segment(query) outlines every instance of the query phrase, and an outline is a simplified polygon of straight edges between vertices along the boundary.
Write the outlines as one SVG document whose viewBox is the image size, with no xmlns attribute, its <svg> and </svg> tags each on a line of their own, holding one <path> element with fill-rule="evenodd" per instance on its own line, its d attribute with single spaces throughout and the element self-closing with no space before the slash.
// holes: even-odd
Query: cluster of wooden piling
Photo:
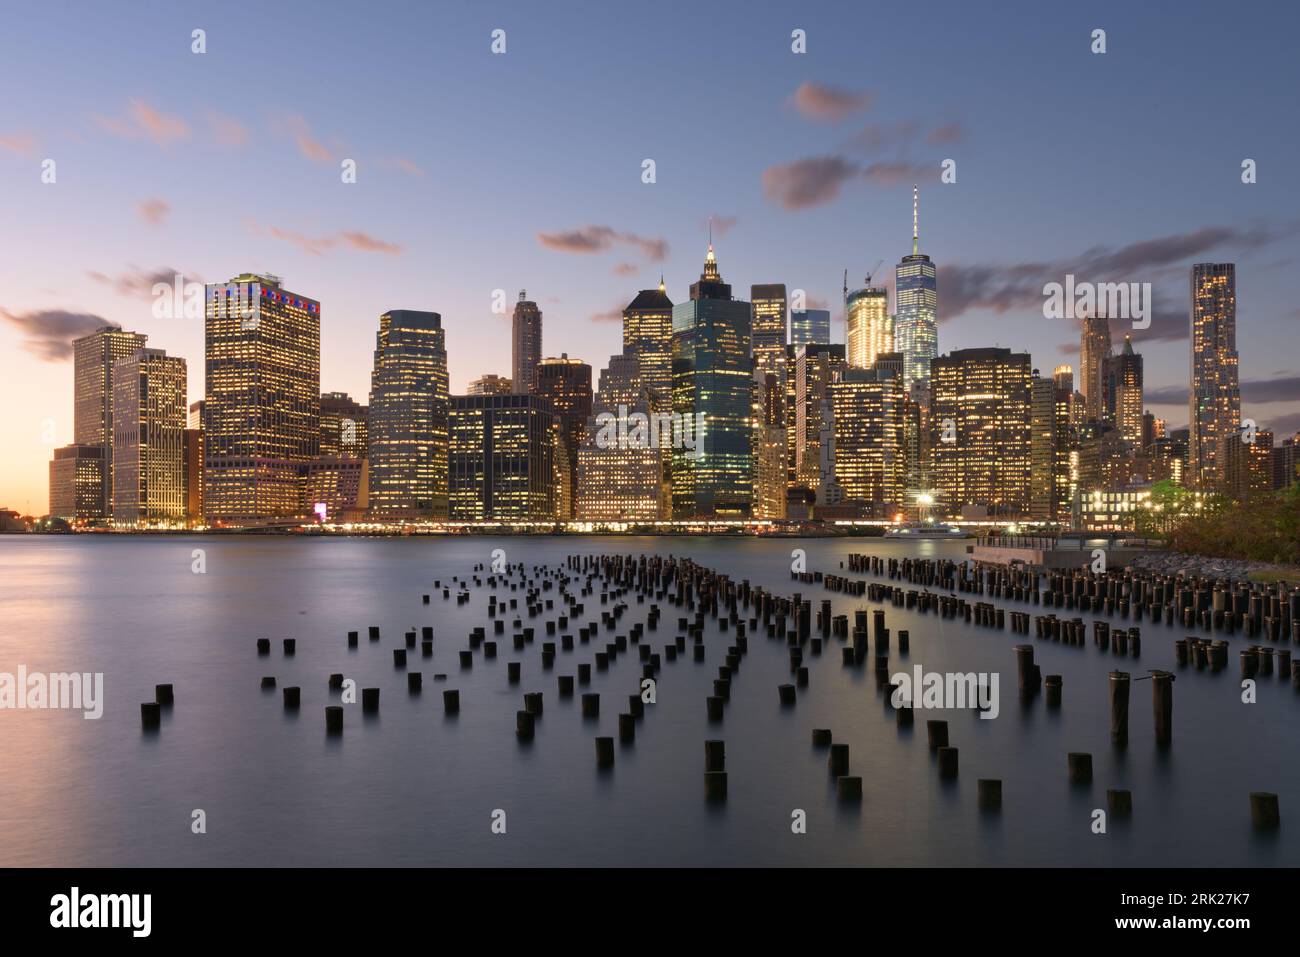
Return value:
<svg viewBox="0 0 1300 957">
<path fill-rule="evenodd" d="M 1081 553 L 1081 567 L 1076 569 L 1041 572 L 1029 566 L 1007 567 L 969 564 L 946 559 L 888 558 L 854 553 L 848 557 L 849 570 L 961 593 L 987 594 L 997 598 L 1142 620 L 1242 635 L 1274 643 L 1300 643 L 1300 587 L 1286 582 L 1262 583 L 1167 574 L 1131 568 L 1093 572 L 1086 553 Z"/>
<path fill-rule="evenodd" d="M 427 606 L 440 591 L 443 601 L 470 602 L 473 588 L 489 587 L 487 622 L 470 630 L 465 647 L 453 650 L 462 670 L 495 657 L 506 633 L 516 654 L 538 653 L 543 673 L 553 671 L 564 656 L 580 649 L 591 658 L 555 676 L 558 698 L 571 699 L 622 656 L 634 650 L 644 679 L 661 677 L 664 664 L 686 658 L 688 643 L 695 663 L 706 660 L 705 631 L 731 637 L 705 705 L 708 721 L 721 723 L 753 635 L 785 646 L 791 679 L 777 686 L 777 706 L 790 709 L 810 682 L 809 659 L 819 657 L 833 639 L 842 643 L 842 665 L 857 668 L 871 656 L 877 685 L 890 699 L 895 688 L 889 681 L 891 651 L 908 654 L 909 632 L 890 633 L 883 607 L 835 615 L 831 599 L 811 600 L 798 591 L 788 597 L 682 558 L 640 555 L 571 555 L 561 567 L 511 565 L 435 584 L 420 600 Z M 1256 635 L 1273 643 L 1295 629 L 1300 592 L 1282 585 L 1257 587 L 1130 573 L 1059 573 L 1043 576 L 1026 569 L 971 569 L 963 563 L 851 555 L 849 569 L 887 577 L 919 588 L 806 571 L 791 574 L 801 583 L 821 584 L 830 592 L 995 629 L 1075 646 L 1086 644 L 1084 619 L 1045 614 L 1033 616 L 962 596 L 984 595 L 1060 608 L 1114 612 L 1155 622 L 1183 618 L 1205 627 Z M 1136 679 L 1119 669 L 1109 675 L 1111 739 L 1117 747 L 1127 746 L 1131 681 L 1152 680 L 1155 743 L 1164 749 L 1172 744 L 1173 674 L 1159 670 Z M 1063 706 L 1063 676 L 1041 673 L 1031 643 L 1014 646 L 1021 700 L 1043 696 L 1047 708 Z M 862 777 L 850 774 L 848 746 L 821 728 L 813 730 L 813 744 L 828 751 L 827 763 L 840 800 L 862 801 Z M 1291 662 L 1291 651 L 1260 642 L 1240 651 L 1243 677 L 1288 675 L 1300 689 L 1300 662 Z M 422 695 L 424 673 L 410 669 L 417 646 L 422 660 L 435 657 L 433 627 L 406 630 L 402 644 L 392 648 L 393 669 L 404 674 L 408 695 Z M 1227 666 L 1227 641 L 1189 637 L 1174 643 L 1178 665 L 1218 671 Z M 959 754 L 944 720 L 928 720 L 927 738 L 940 780 L 951 781 L 959 774 Z M 1140 657 L 1140 627 L 1112 629 L 1107 622 L 1093 621 L 1093 643 L 1099 650 L 1123 657 Z M 705 798 L 724 801 L 728 791 L 723 740 L 705 741 Z M 525 744 L 535 739 L 543 714 L 543 692 L 533 687 L 516 713 L 515 734 Z M 628 694 L 628 709 L 617 716 L 617 741 L 632 747 L 646 710 L 640 694 Z M 1276 827 L 1280 818 L 1275 793 L 1250 794 L 1252 821 L 1259 827 Z M 142 723 L 147 730 L 159 728 L 162 710 L 174 702 L 172 685 L 157 685 L 155 701 L 141 704 Z M 678 606 L 677 636 L 655 651 L 647 636 L 659 628 L 662 603 Z M 977 782 L 978 807 L 985 812 L 1001 809 L 1003 781 L 988 777 Z M 1082 787 L 1092 781 L 1092 755 L 1067 754 L 1067 780 Z M 616 756 L 614 736 L 595 737 L 597 768 L 612 768 Z M 1114 788 L 1106 796 L 1113 815 L 1131 814 L 1132 793 Z M 600 693 L 582 691 L 580 709 L 583 722 L 600 718 Z M 381 688 L 361 688 L 361 713 L 377 714 Z M 326 706 L 326 733 L 342 733 L 344 707 Z M 284 710 L 294 712 L 302 707 L 302 687 L 281 688 Z M 912 727 L 913 703 L 890 704 L 899 728 Z M 443 712 L 455 716 L 462 704 L 457 688 L 443 691 Z M 644 623 L 624 624 L 631 602 L 647 606 Z M 521 684 L 521 660 L 507 662 L 506 684 Z M 601 605 L 598 616 L 581 624 L 588 602 Z M 327 683 L 331 693 L 343 688 L 343 674 L 334 673 Z M 271 639 L 257 639 L 258 657 L 270 655 Z M 296 654 L 296 640 L 287 637 L 282 644 L 284 656 Z M 360 631 L 349 631 L 347 648 L 359 648 Z M 382 641 L 378 625 L 367 629 L 369 643 Z M 276 689 L 275 675 L 262 676 L 262 689 Z"/>
</svg>

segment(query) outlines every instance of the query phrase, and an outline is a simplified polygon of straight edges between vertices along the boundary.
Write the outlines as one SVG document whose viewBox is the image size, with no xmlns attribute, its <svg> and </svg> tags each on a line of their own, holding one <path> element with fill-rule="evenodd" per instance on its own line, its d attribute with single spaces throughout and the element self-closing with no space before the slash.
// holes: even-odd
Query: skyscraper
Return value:
<svg viewBox="0 0 1300 957">
<path fill-rule="evenodd" d="M 183 523 L 187 516 L 185 453 L 187 370 L 185 360 L 156 349 L 142 348 L 131 356 L 117 360 L 113 375 L 114 407 L 113 430 L 114 477 L 113 510 L 114 524 L 123 527 Z"/>
<path fill-rule="evenodd" d="M 96 444 L 73 444 L 55 449 L 49 465 L 49 516 L 70 521 L 95 520 L 104 518 L 104 473 L 103 446 Z"/>
<path fill-rule="evenodd" d="M 367 458 L 368 424 L 368 409 L 366 405 L 356 402 L 345 392 L 331 392 L 321 395 L 321 416 L 320 420 L 321 436 L 319 454 L 325 456 L 361 459 Z"/>
<path fill-rule="evenodd" d="M 1143 357 L 1133 351 L 1131 336 L 1126 335 L 1123 348 L 1119 354 L 1110 358 L 1108 364 L 1108 397 L 1113 410 L 1111 416 L 1115 426 L 1125 440 L 1141 449 L 1142 441 L 1143 388 Z"/>
<path fill-rule="evenodd" d="M 555 454 L 558 431 L 551 401 L 541 396 L 517 394 L 451 397 L 449 455 L 449 491 L 451 521 L 554 521 L 557 494 Z"/>
<path fill-rule="evenodd" d="M 759 519 L 779 520 L 786 517 L 788 477 L 788 452 L 785 419 L 785 389 L 782 376 L 775 372 L 764 372 L 756 370 L 754 374 L 754 429 L 753 442 L 755 465 L 753 516 Z M 784 369 L 785 348 L 781 347 L 781 364 Z"/>
<path fill-rule="evenodd" d="M 573 509 L 577 496 L 577 471 L 578 451 L 585 437 L 588 420 L 592 413 L 592 370 L 590 365 L 579 360 L 568 358 L 567 353 L 558 358 L 543 359 L 536 368 L 534 393 L 549 400 L 555 413 L 558 436 L 556 457 L 563 470 L 566 485 L 561 498 L 557 503 L 556 518 L 565 522 L 573 517 Z"/>
<path fill-rule="evenodd" d="M 1058 372 L 1051 378 L 1034 376 L 1031 383 L 1030 488 L 1029 513 L 1036 520 L 1043 522 L 1062 522 L 1068 518 L 1072 499 L 1070 460 L 1071 451 L 1070 408 L 1073 384 Z"/>
<path fill-rule="evenodd" d="M 209 521 L 230 523 L 300 514 L 299 467 L 318 453 L 320 434 L 320 305 L 316 301 L 284 289 L 279 277 L 247 273 L 206 287 L 205 350 L 205 428 L 204 511 Z"/>
<path fill-rule="evenodd" d="M 840 380 L 829 385 L 834 435 L 834 479 L 843 496 L 842 504 L 854 506 L 862 517 L 891 517 L 903 506 L 905 394 L 902 385 L 901 369 L 882 363 L 868 370 L 848 368 Z M 906 360 L 898 356 L 898 367 Z"/>
<path fill-rule="evenodd" d="M 1222 436 L 1237 433 L 1240 428 L 1240 397 L 1236 343 L 1235 265 L 1231 263 L 1197 263 L 1191 269 L 1191 365 L 1189 402 L 1190 430 L 1188 456 L 1188 477 L 1192 487 L 1209 491 L 1220 483 L 1217 455 Z"/>
<path fill-rule="evenodd" d="M 830 311 L 825 309 L 811 309 L 792 311 L 790 325 L 790 345 L 794 346 L 812 344 L 830 344 Z"/>
<path fill-rule="evenodd" d="M 113 397 L 112 377 L 115 363 L 144 347 L 147 341 L 147 335 L 122 330 L 115 326 L 105 326 L 88 335 L 74 341 L 74 444 L 100 447 L 102 489 L 96 514 L 83 517 L 107 519 L 112 517 Z M 93 503 L 87 503 L 83 496 L 82 505 L 94 508 Z M 87 455 L 79 454 L 78 458 L 87 459 Z"/>
<path fill-rule="evenodd" d="M 1002 347 L 959 350 L 933 360 L 931 370 L 931 462 L 941 504 L 954 514 L 966 506 L 988 507 L 994 515 L 1021 515 L 1027 510 L 1030 498 L 1031 370 L 1030 356 Z"/>
<path fill-rule="evenodd" d="M 672 378 L 672 325 L 673 303 L 666 294 L 665 286 L 662 281 L 657 289 L 641 290 L 623 312 L 623 355 L 634 358 L 638 364 L 640 380 L 647 392 L 654 411 L 665 412 L 671 410 Z"/>
<path fill-rule="evenodd" d="M 413 310 L 391 310 L 382 314 L 376 338 L 368 420 L 369 464 L 368 505 L 376 518 L 419 518 L 437 520 L 448 518 L 449 383 L 444 331 L 439 313 Z"/>
<path fill-rule="evenodd" d="M 611 356 L 608 367 L 602 371 L 586 433 L 578 454 L 576 519 L 594 522 L 654 522 L 663 515 L 662 449 L 650 441 L 648 428 L 636 431 L 652 414 L 649 393 L 642 381 L 642 366 L 637 357 L 626 353 Z"/>
<path fill-rule="evenodd" d="M 785 352 L 788 335 L 787 326 L 787 299 L 785 284 L 758 284 L 751 286 L 752 324 L 752 351 L 756 372 L 761 374 L 774 373 L 784 382 Z"/>
<path fill-rule="evenodd" d="M 536 303 L 526 299 L 526 290 L 521 290 L 513 313 L 512 324 L 512 383 L 517 394 L 527 394 L 532 390 L 534 382 L 534 371 L 542 356 L 543 316 Z"/>
<path fill-rule="evenodd" d="M 885 288 L 869 286 L 850 292 L 846 298 L 846 324 L 847 362 L 850 367 L 868 369 L 873 366 L 879 354 L 895 352 L 893 319 L 888 312 L 887 292 Z"/>
<path fill-rule="evenodd" d="M 896 268 L 895 296 L 897 317 L 895 331 L 898 351 L 904 356 L 904 390 L 910 390 L 915 383 L 928 384 L 931 360 L 937 356 L 937 277 L 936 268 L 929 256 L 919 253 L 918 211 L 917 187 L 913 187 L 913 246 L 911 255 L 904 257 Z"/>
<path fill-rule="evenodd" d="M 846 372 L 845 346 L 838 344 L 812 344 L 798 347 L 795 365 L 795 411 L 793 427 L 795 431 L 796 485 L 817 494 L 823 485 L 823 461 L 833 434 L 833 422 L 830 401 L 830 388 Z M 819 495 L 819 503 L 826 504 Z"/>
<path fill-rule="evenodd" d="M 731 298 L 731 286 L 721 280 L 711 242 L 700 279 L 690 287 L 690 299 L 673 307 L 673 414 L 694 433 L 694 449 L 677 442 L 672 451 L 672 497 L 674 518 L 738 517 L 751 514 L 754 489 L 754 467 L 752 418 L 751 304 Z"/>
<path fill-rule="evenodd" d="M 1081 363 L 1079 389 L 1085 399 L 1084 420 L 1101 421 L 1105 419 L 1108 406 L 1106 398 L 1106 360 L 1110 358 L 1112 349 L 1108 317 L 1090 315 L 1084 317 L 1081 336 L 1080 357 Z"/>
</svg>

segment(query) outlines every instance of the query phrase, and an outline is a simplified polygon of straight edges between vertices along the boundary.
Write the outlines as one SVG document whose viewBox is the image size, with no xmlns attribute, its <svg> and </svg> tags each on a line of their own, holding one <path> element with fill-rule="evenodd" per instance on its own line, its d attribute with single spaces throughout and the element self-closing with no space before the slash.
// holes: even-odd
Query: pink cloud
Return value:
<svg viewBox="0 0 1300 957">
<path fill-rule="evenodd" d="M 858 174 L 858 166 L 838 156 L 823 156 L 773 166 L 764 171 L 762 181 L 765 196 L 771 201 L 787 209 L 801 209 L 819 205 L 832 201 L 839 195 L 842 185 Z"/>
<path fill-rule="evenodd" d="M 248 128 L 233 118 L 210 112 L 208 118 L 212 138 L 218 145 L 231 148 L 242 148 L 247 145 L 250 135 Z"/>
<path fill-rule="evenodd" d="M 856 93 L 806 81 L 797 88 L 788 101 L 805 118 L 823 122 L 838 122 L 850 114 L 870 107 L 875 102 L 875 94 L 868 91 Z"/>
<path fill-rule="evenodd" d="M 161 112 L 143 100 L 132 98 L 129 102 L 126 118 L 97 116 L 93 117 L 95 123 L 107 132 L 125 139 L 146 139 L 163 148 L 168 148 L 173 142 L 188 139 L 190 130 L 187 123 L 178 117 Z"/>
<path fill-rule="evenodd" d="M 0 135 L 0 148 L 8 150 L 26 158 L 35 156 L 39 148 L 39 140 L 30 133 L 20 132 L 6 135 Z"/>
<path fill-rule="evenodd" d="M 170 204 L 161 199 L 153 198 L 139 202 L 137 209 L 144 220 L 152 225 L 159 225 L 165 220 L 171 209 Z"/>
<path fill-rule="evenodd" d="M 402 254 L 402 247 L 398 244 L 380 239 L 361 231 L 345 230 L 329 235 L 314 237 L 296 231 L 274 226 L 262 227 L 253 222 L 251 227 L 255 233 L 263 234 L 292 243 L 311 255 L 321 256 L 341 247 L 345 247 L 365 252 L 372 252 L 395 256 Z"/>
</svg>

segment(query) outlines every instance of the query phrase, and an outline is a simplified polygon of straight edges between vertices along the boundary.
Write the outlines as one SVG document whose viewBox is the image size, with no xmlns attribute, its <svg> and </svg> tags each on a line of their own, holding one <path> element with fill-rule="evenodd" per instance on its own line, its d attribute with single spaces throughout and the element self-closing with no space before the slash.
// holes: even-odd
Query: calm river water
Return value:
<svg viewBox="0 0 1300 957">
<path fill-rule="evenodd" d="M 470 603 L 419 598 L 437 578 L 463 577 L 500 547 L 510 562 L 557 565 L 574 553 L 674 553 L 787 594 L 834 598 L 836 615 L 879 606 L 790 581 L 791 550 L 806 549 L 809 570 L 838 571 L 850 551 L 962 557 L 963 543 L 897 543 L 874 539 L 503 538 L 77 537 L 5 536 L 0 538 L 0 672 L 103 672 L 104 712 L 98 721 L 74 711 L 0 710 L 0 865 L 854 865 L 1182 865 L 1300 865 L 1300 697 L 1284 679 L 1261 679 L 1257 704 L 1242 704 L 1235 646 L 1222 674 L 1180 672 L 1175 686 L 1174 747 L 1163 755 L 1153 747 L 1149 683 L 1134 683 L 1130 747 L 1118 753 L 1109 746 L 1106 675 L 1117 663 L 1091 645 L 1069 647 L 887 607 L 888 626 L 911 631 L 907 668 L 1001 673 L 1001 714 L 983 721 L 973 712 L 917 713 L 915 730 L 899 731 L 870 671 L 843 668 L 837 643 L 809 663 L 812 676 L 794 708 L 780 708 L 776 686 L 790 679 L 785 645 L 753 635 L 721 726 L 707 723 L 704 701 L 733 636 L 706 625 L 707 662 L 664 662 L 654 703 L 610 773 L 597 773 L 592 737 L 612 734 L 642 671 L 636 653 L 623 655 L 587 689 L 603 694 L 600 721 L 583 721 L 578 698 L 560 699 L 555 682 L 613 638 L 606 632 L 541 670 L 541 633 L 522 655 L 522 683 L 508 685 L 509 626 L 498 658 L 462 671 L 456 658 L 473 626 L 486 622 L 488 588 L 475 589 Z M 1064 707 L 1058 712 L 1016 702 L 1013 643 L 1034 641 L 1043 672 L 1064 674 Z M 323 713 L 332 671 L 382 689 L 380 715 L 367 720 L 351 705 L 342 737 L 326 737 Z M 813 727 L 827 727 L 850 747 L 852 773 L 863 776 L 864 800 L 854 808 L 838 803 L 824 752 L 810 745 Z M 433 662 L 412 653 L 410 669 L 425 672 L 424 694 L 411 696 L 391 654 L 409 628 L 426 625 L 437 635 Z M 959 780 L 944 785 L 925 742 L 925 718 L 946 717 L 961 758 Z M 1172 643 L 1183 631 L 1143 622 L 1143 658 L 1122 665 L 1137 677 L 1152 668 L 1174 668 Z M 730 798 L 721 807 L 704 801 L 704 739 L 725 739 Z M 1278 791 L 1284 827 L 1268 837 L 1251 832 L 1248 793 Z M 1135 816 L 1094 835 L 1091 810 L 1105 807 L 1107 786 L 1133 789 Z M 174 683 L 176 700 L 157 734 L 141 733 L 139 707 L 162 681 Z M 515 713 L 531 690 L 544 691 L 545 711 L 531 745 L 515 740 Z M 980 815 L 974 790 L 981 776 L 1004 780 L 1001 816 Z M 1066 753 L 1093 753 L 1094 784 L 1081 790 L 1067 784 Z M 302 711 L 286 713 L 279 693 L 259 689 L 263 674 L 302 688 Z M 678 607 L 665 604 L 659 630 L 646 635 L 657 651 L 677 634 Z M 460 689 L 460 716 L 444 716 L 440 691 Z M 617 632 L 642 619 L 646 608 L 633 600 Z M 806 834 L 791 832 L 794 810 L 806 811 Z M 203 809 L 207 833 L 192 833 L 194 810 Z M 259 636 L 273 639 L 269 658 L 254 653 Z M 192 571 L 195 548 L 205 550 L 206 573 Z M 497 809 L 505 811 L 505 834 L 490 828 Z M 282 656 L 283 637 L 297 639 L 296 656 Z M 579 624 L 600 617 L 597 594 Z M 347 649 L 348 630 L 361 630 L 360 648 Z M 371 624 L 382 628 L 381 642 L 365 640 Z"/>
</svg>

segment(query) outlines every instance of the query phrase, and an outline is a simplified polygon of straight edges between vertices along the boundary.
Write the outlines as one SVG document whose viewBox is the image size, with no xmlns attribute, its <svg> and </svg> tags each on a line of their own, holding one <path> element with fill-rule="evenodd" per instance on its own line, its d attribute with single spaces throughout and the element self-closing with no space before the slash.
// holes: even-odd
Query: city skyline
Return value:
<svg viewBox="0 0 1300 957">
<path fill-rule="evenodd" d="M 892 268 L 911 248 L 911 185 L 919 181 L 925 217 L 922 249 L 938 266 L 939 353 L 1002 345 L 1029 352 L 1043 375 L 1063 361 L 1079 367 L 1077 325 L 1043 319 L 1041 287 L 1072 272 L 1095 281 L 1152 281 L 1156 287 L 1152 328 L 1132 332 L 1144 361 L 1148 406 L 1174 428 L 1187 425 L 1188 268 L 1194 261 L 1234 262 L 1237 273 L 1241 411 L 1280 438 L 1300 428 L 1297 376 L 1283 365 L 1297 316 L 1293 279 L 1297 231 L 1281 171 L 1297 133 L 1265 119 L 1284 111 L 1283 91 L 1256 72 L 1249 83 L 1223 82 L 1231 68 L 1201 78 L 1191 65 L 1198 55 L 1241 63 L 1286 31 L 1199 37 L 1192 21 L 1115 7 L 1095 15 L 1112 40 L 1104 57 L 1087 50 L 1091 20 L 1048 27 L 997 14 L 968 42 L 960 27 L 979 18 L 952 5 L 942 52 L 982 62 L 968 89 L 889 67 L 902 61 L 887 48 L 877 71 L 857 68 L 836 16 L 766 6 L 743 24 L 722 7 L 704 25 L 771 53 L 748 65 L 725 43 L 720 56 L 747 80 L 729 101 L 721 135 L 694 158 L 662 134 L 646 136 L 641 115 L 682 122 L 716 70 L 693 64 L 652 11 L 636 13 L 631 44 L 664 45 L 667 88 L 652 91 L 624 81 L 597 95 L 588 81 L 614 58 L 596 42 L 587 68 L 550 67 L 540 90 L 525 90 L 540 50 L 589 42 L 614 26 L 518 9 L 493 18 L 455 11 L 436 23 L 414 7 L 405 11 L 415 32 L 448 37 L 451 83 L 473 83 L 485 113 L 503 117 L 501 129 L 435 97 L 433 118 L 483 132 L 481 147 L 443 148 L 435 135 L 393 141 L 390 110 L 431 109 L 413 87 L 386 91 L 380 118 L 368 123 L 363 106 L 379 82 L 362 74 L 336 103 L 276 64 L 218 95 L 211 74 L 245 61 L 221 21 L 197 24 L 180 12 L 130 26 L 161 52 L 157 69 L 123 65 L 99 49 L 83 51 L 71 76 L 99 84 L 90 98 L 73 81 L 36 104 L 16 102 L 0 122 L 0 176 L 22 232 L 0 266 L 0 346 L 10 358 L 0 397 L 19 412 L 1 425 L 0 505 L 42 514 L 52 450 L 72 442 L 70 341 L 100 318 L 148 336 L 149 345 L 188 360 L 190 401 L 202 399 L 202 322 L 153 316 L 152 281 L 214 282 L 251 268 L 271 270 L 321 302 L 321 390 L 367 395 L 375 318 L 389 309 L 431 310 L 444 316 L 453 395 L 482 375 L 511 373 L 509 299 L 526 287 L 546 317 L 542 357 L 573 356 L 600 370 L 619 347 L 621 310 L 663 275 L 669 298 L 681 303 L 698 265 L 710 219 L 733 286 L 782 283 L 833 314 L 832 341 L 844 341 L 838 290 L 844 268 L 856 284 L 879 259 L 893 306 Z M 978 94 L 1047 56 L 1034 48 L 1035 31 L 1078 32 L 1078 56 L 1022 104 L 1104 110 L 1117 135 L 1145 135 L 1122 155 L 1071 157 L 1037 144 L 1050 119 L 1009 123 L 978 103 Z M 529 97 L 625 98 L 623 108 L 585 155 L 558 149 L 573 127 L 549 131 L 524 121 L 537 150 L 522 159 L 503 146 Z M 323 53 L 340 48 L 347 30 L 290 6 L 258 17 L 267 31 L 290 30 Z M 1233 146 L 1203 156 L 1177 125 L 1216 107 Z M 86 10 L 86 21 L 109 49 L 124 28 L 104 11 Z M 207 212 L 240 195 L 228 231 L 197 227 Z M 31 49 L 64 50 L 55 24 L 31 24 Z M 21 47 L 0 69 L 11 84 L 35 63 Z M 784 133 L 777 146 L 744 129 L 757 120 Z M 1178 102 L 1150 110 L 1166 83 L 1185 86 Z M 1242 184 L 1239 164 L 1248 156 L 1261 164 L 1258 183 Z M 189 51 L 195 25 L 207 29 L 207 60 Z M 808 30 L 808 54 L 790 52 L 790 29 Z M 489 33 L 508 30 L 508 53 L 491 54 Z M 340 183 L 339 164 L 356 158 L 358 183 Z M 57 183 L 40 183 L 41 161 L 58 160 Z M 940 183 L 940 161 L 957 160 L 957 182 Z M 656 183 L 642 182 L 643 159 L 655 159 Z M 504 313 L 491 311 L 497 289 L 508 297 Z M 442 214 L 428 227 L 416 210 Z"/>
</svg>

